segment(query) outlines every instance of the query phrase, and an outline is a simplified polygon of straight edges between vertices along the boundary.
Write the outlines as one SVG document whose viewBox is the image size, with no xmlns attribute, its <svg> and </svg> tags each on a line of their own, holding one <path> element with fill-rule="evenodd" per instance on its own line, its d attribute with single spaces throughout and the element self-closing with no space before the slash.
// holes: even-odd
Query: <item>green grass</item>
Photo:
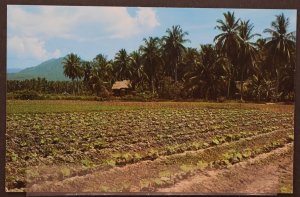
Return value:
<svg viewBox="0 0 300 197">
<path fill-rule="evenodd" d="M 101 111 L 122 110 L 135 109 L 139 109 L 139 107 L 135 106 L 112 105 L 109 103 L 93 101 L 76 101 L 54 100 L 38 100 L 32 101 L 12 100 L 8 100 L 6 104 L 7 114 L 24 113 L 44 113 L 67 112 L 84 112 Z"/>
<path fill-rule="evenodd" d="M 294 105 L 282 105 L 278 104 L 272 105 L 257 104 L 251 103 L 224 103 L 202 102 L 169 102 L 171 101 L 163 102 L 129 102 L 107 101 L 109 102 L 74 100 L 7 100 L 6 105 L 8 114 L 19 113 L 38 113 L 71 112 L 85 112 L 100 111 L 123 110 L 139 109 L 148 108 L 163 108 L 166 110 L 172 110 L 172 108 L 178 108 L 182 109 L 189 108 L 197 108 L 230 109 L 244 109 L 259 110 L 277 112 L 294 112 Z"/>
</svg>

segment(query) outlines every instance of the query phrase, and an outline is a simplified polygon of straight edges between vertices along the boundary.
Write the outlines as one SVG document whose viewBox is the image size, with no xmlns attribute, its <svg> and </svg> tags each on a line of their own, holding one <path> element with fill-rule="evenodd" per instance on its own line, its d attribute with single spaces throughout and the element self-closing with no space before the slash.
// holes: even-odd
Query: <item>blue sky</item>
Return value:
<svg viewBox="0 0 300 197">
<path fill-rule="evenodd" d="M 165 35 L 166 29 L 174 25 L 179 25 L 190 34 L 186 37 L 192 42 L 186 44 L 186 46 L 199 48 L 200 44 L 213 43 L 213 38 L 220 32 L 214 28 L 217 24 L 216 19 L 223 19 L 223 13 L 229 11 L 234 11 L 236 16 L 244 20 L 250 20 L 254 25 L 253 33 L 261 33 L 263 38 L 269 36 L 262 33 L 264 29 L 270 27 L 271 22 L 275 19 L 275 15 L 283 13 L 290 19 L 290 26 L 289 31 L 296 31 L 296 10 L 269 10 L 247 9 L 215 9 L 193 8 L 137 8 L 115 7 L 84 7 L 42 6 L 28 6 L 8 5 L 7 27 L 7 68 L 23 68 L 35 66 L 42 62 L 51 58 L 56 58 L 64 56 L 71 52 L 78 54 L 83 60 L 91 60 L 99 53 L 105 54 L 112 59 L 117 51 L 124 47 L 129 53 L 138 48 L 143 42 L 143 38 L 148 38 L 149 36 L 158 37 Z"/>
</svg>

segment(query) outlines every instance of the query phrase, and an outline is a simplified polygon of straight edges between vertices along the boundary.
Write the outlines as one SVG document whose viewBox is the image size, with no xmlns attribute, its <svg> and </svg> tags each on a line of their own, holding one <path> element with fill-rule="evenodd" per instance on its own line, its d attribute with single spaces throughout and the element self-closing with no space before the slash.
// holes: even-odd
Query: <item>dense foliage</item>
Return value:
<svg viewBox="0 0 300 197">
<path fill-rule="evenodd" d="M 270 27 L 263 30 L 270 35 L 266 38 L 262 38 L 260 34 L 252 32 L 254 25 L 248 20 L 243 21 L 237 18 L 234 13 L 226 12 L 223 20 L 219 19 L 215 28 L 219 30 L 221 34 L 215 35 L 214 44 L 201 45 L 199 49 L 185 47 L 185 43 L 190 42 L 187 38 L 189 32 L 184 32 L 179 25 L 166 29 L 166 34 L 160 38 L 154 37 L 144 38 L 141 47 L 129 54 L 124 48 L 117 52 L 114 59 L 110 61 L 104 54 L 99 54 L 91 61 L 82 61 L 78 55 L 71 53 L 64 59 L 64 74 L 72 80 L 72 82 L 50 82 L 43 79 L 19 81 L 8 81 L 8 92 L 28 89 L 43 93 L 66 93 L 78 95 L 94 95 L 106 98 L 112 85 L 115 81 L 128 79 L 132 81 L 133 88 L 138 92 L 148 92 L 161 98 L 171 99 L 186 98 L 197 98 L 209 100 L 216 100 L 221 98 L 260 101 L 294 101 L 294 73 L 296 61 L 295 54 L 296 47 L 295 40 L 295 32 L 288 32 L 289 20 L 283 14 L 276 16 Z"/>
</svg>

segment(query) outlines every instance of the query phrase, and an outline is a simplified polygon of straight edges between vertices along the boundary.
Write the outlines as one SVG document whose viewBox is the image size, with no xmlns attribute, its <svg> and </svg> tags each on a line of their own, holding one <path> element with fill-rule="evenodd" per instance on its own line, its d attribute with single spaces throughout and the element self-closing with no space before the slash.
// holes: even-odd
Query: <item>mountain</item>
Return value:
<svg viewBox="0 0 300 197">
<path fill-rule="evenodd" d="M 60 57 L 62 58 L 48 60 L 34 67 L 27 68 L 18 72 L 14 73 L 8 73 L 7 75 L 7 79 L 10 80 L 22 80 L 35 78 L 39 77 L 42 78 L 46 78 L 46 80 L 53 81 L 69 81 L 70 79 L 64 76 L 63 71 L 63 64 L 62 64 L 64 57 Z"/>
<path fill-rule="evenodd" d="M 22 70 L 21 68 L 7 68 L 7 73 L 14 73 L 18 72 Z"/>
</svg>

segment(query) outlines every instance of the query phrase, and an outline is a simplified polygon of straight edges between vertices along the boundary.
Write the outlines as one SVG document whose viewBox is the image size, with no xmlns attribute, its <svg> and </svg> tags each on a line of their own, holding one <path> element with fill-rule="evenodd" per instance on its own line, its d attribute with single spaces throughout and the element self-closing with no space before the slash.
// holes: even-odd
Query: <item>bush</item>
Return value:
<svg viewBox="0 0 300 197">
<path fill-rule="evenodd" d="M 226 101 L 226 97 L 220 96 L 222 97 L 218 97 L 217 100 L 217 102 L 221 102 L 221 103 Z"/>
<path fill-rule="evenodd" d="M 39 95 L 38 92 L 37 92 L 33 90 L 25 90 L 21 91 L 18 91 L 14 93 L 16 94 L 15 97 L 16 99 L 27 100 L 34 100 L 43 99 L 43 96 Z"/>
<path fill-rule="evenodd" d="M 124 95 L 126 96 L 122 96 L 122 100 L 131 101 L 145 101 L 145 98 L 143 96 L 137 95 Z"/>
<path fill-rule="evenodd" d="M 6 99 L 9 100 L 11 99 L 15 99 L 15 94 L 12 92 L 10 92 L 6 94 Z"/>
<path fill-rule="evenodd" d="M 157 99 L 158 97 L 158 95 L 157 94 L 153 94 L 153 93 L 149 91 L 146 91 L 144 92 L 139 93 L 135 92 L 134 94 L 130 94 L 122 96 L 121 97 L 122 100 L 129 101 L 152 101 Z"/>
<path fill-rule="evenodd" d="M 111 95 L 111 93 L 107 90 L 108 89 L 103 86 L 101 89 L 100 93 L 99 94 L 100 97 L 103 98 L 109 98 Z"/>
<path fill-rule="evenodd" d="M 156 93 L 153 94 L 151 91 L 146 91 L 142 93 L 139 93 L 136 95 L 142 98 L 143 98 L 144 101 L 149 101 L 156 100 L 158 98 L 158 94 Z"/>
<path fill-rule="evenodd" d="M 170 77 L 164 77 L 163 80 L 160 81 L 161 87 L 158 92 L 159 97 L 165 99 L 176 99 L 184 97 L 183 92 L 184 94 L 184 88 L 183 83 L 178 81 L 176 82 Z"/>
</svg>

